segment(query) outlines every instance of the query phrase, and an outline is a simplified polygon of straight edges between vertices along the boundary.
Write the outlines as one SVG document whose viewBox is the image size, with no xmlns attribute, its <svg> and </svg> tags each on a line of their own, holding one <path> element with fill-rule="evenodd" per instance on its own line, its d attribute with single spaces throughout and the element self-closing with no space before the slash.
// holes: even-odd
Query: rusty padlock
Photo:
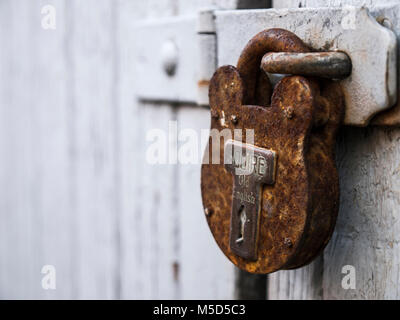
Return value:
<svg viewBox="0 0 400 320">
<path fill-rule="evenodd" d="M 295 75 L 283 77 L 276 85 L 271 96 L 271 85 L 266 74 L 260 70 L 261 59 L 267 52 L 311 52 L 309 48 L 294 34 L 282 29 L 270 29 L 261 32 L 251 39 L 242 52 L 236 68 L 232 66 L 223 66 L 216 71 L 210 82 L 209 95 L 211 114 L 211 133 L 204 157 L 201 173 L 201 187 L 204 210 L 209 227 L 219 247 L 236 266 L 249 272 L 267 274 L 278 270 L 297 268 L 309 263 L 320 253 L 329 241 L 335 225 L 339 204 L 339 186 L 334 151 L 336 136 L 344 115 L 344 101 L 341 89 L 337 82 Z M 254 143 L 245 142 L 252 133 Z M 242 132 L 241 136 L 235 138 L 236 132 Z"/>
</svg>

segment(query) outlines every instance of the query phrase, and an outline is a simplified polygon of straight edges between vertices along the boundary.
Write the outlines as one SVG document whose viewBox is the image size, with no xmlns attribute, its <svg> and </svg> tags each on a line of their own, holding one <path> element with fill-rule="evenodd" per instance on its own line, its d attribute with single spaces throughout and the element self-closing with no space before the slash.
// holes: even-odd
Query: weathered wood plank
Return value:
<svg viewBox="0 0 400 320">
<path fill-rule="evenodd" d="M 175 245 L 177 236 L 175 233 L 176 225 L 175 217 L 177 210 L 174 196 L 176 167 L 165 164 L 151 164 L 146 157 L 148 148 L 154 141 L 146 141 L 146 135 L 152 130 L 161 130 L 167 139 L 169 120 L 173 120 L 174 114 L 168 105 L 141 104 L 135 115 L 140 121 L 137 125 L 136 130 L 137 138 L 130 142 L 130 149 L 134 149 L 135 153 L 130 164 L 131 168 L 135 167 L 135 181 L 125 181 L 124 185 L 134 192 L 128 196 L 133 197 L 134 207 L 124 214 L 124 225 L 122 230 L 124 247 L 123 254 L 123 298 L 160 299 L 171 299 L 178 296 L 177 280 L 174 275 L 174 264 L 177 258 Z M 123 166 L 127 169 L 128 162 Z"/>
<path fill-rule="evenodd" d="M 121 143 L 122 191 L 123 205 L 121 227 L 121 242 L 122 298 L 174 298 L 203 297 L 212 298 L 225 297 L 230 298 L 233 294 L 233 268 L 222 256 L 213 242 L 202 213 L 200 197 L 200 176 L 196 172 L 200 165 L 179 166 L 171 164 L 159 165 L 150 165 L 144 157 L 152 141 L 146 141 L 146 134 L 153 129 L 161 129 L 168 135 L 169 121 L 175 121 L 177 116 L 185 127 L 208 128 L 209 115 L 207 110 L 199 110 L 194 107 L 186 107 L 163 104 L 136 102 L 132 95 L 135 90 L 135 82 L 140 80 L 141 75 L 136 73 L 132 66 L 138 61 L 133 61 L 136 40 L 140 40 L 140 35 L 132 34 L 136 16 L 141 19 L 183 14 L 191 7 L 191 14 L 196 13 L 193 3 L 185 2 L 185 9 L 180 10 L 180 5 L 174 8 L 172 2 L 149 1 L 145 9 L 137 3 L 122 1 L 119 16 L 120 67 Z M 209 260 L 203 259 L 204 255 L 210 256 Z M 224 272 L 228 267 L 229 273 Z"/>
<path fill-rule="evenodd" d="M 372 7 L 376 5 L 381 5 L 390 3 L 394 3 L 398 0 L 391 1 L 383 0 L 272 0 L 272 8 L 285 8 L 308 7 L 342 7 L 347 5 L 360 6 Z"/>
<path fill-rule="evenodd" d="M 37 262 L 42 266 L 49 265 L 55 266 L 57 290 L 44 290 L 40 287 L 42 293 L 35 294 L 34 298 L 43 294 L 43 298 L 50 299 L 67 299 L 73 297 L 73 289 L 76 282 L 72 262 L 75 258 L 73 242 L 70 199 L 69 194 L 70 189 L 69 158 L 68 106 L 67 101 L 68 90 L 67 81 L 68 64 L 65 49 L 66 28 L 65 1 L 38 1 L 32 3 L 31 12 L 33 19 L 31 30 L 35 44 L 34 49 L 31 53 L 32 59 L 31 66 L 35 71 L 30 88 L 32 105 L 25 106 L 29 108 L 34 107 L 31 119 L 34 129 L 31 135 L 35 136 L 32 146 L 37 169 L 34 190 L 34 196 L 39 205 L 34 217 L 42 224 L 34 230 L 40 235 L 41 241 L 36 250 L 40 250 L 44 256 Z M 57 13 L 56 18 L 56 30 L 44 30 L 40 23 L 44 16 L 41 12 L 41 8 L 46 5 L 53 5 Z"/>
<path fill-rule="evenodd" d="M 54 31 L 41 29 L 41 10 L 44 2 L 18 1 L 2 1 L 0 11 L 1 19 L 0 38 L 2 49 L 0 61 L 0 80 L 2 91 L 0 95 L 1 125 L 1 183 L 0 234 L 2 238 L 0 242 L 0 298 L 69 298 L 72 294 L 72 271 L 71 267 L 72 253 L 68 228 L 70 209 L 68 202 L 68 160 L 66 111 L 65 97 L 66 93 L 64 43 L 65 31 L 63 18 L 58 19 L 58 28 Z M 43 290 L 41 286 L 41 268 L 47 264 L 54 265 L 58 272 L 57 283 L 59 290 Z M 63 10 L 64 0 L 45 2 Z"/>
<path fill-rule="evenodd" d="M 180 258 L 179 267 L 179 275 L 181 291 L 181 297 L 188 299 L 234 299 L 234 267 L 223 254 L 216 244 L 208 228 L 202 208 L 200 185 L 200 162 L 202 158 L 203 149 L 198 141 L 190 145 L 191 138 L 188 130 L 200 138 L 202 130 L 205 137 L 208 138 L 209 123 L 210 119 L 209 110 L 196 107 L 179 107 L 177 116 L 180 134 L 180 149 L 184 146 L 198 151 L 197 163 L 179 163 L 178 184 L 175 192 L 179 208 L 179 237 L 178 241 Z"/>
<path fill-rule="evenodd" d="M 364 129 L 346 128 L 343 132 L 339 144 L 339 170 L 341 178 L 341 203 L 340 212 L 335 234 L 324 255 L 324 278 L 323 282 L 324 298 L 329 299 L 396 299 L 400 298 L 399 281 L 399 242 L 400 220 L 398 216 L 400 185 L 400 154 L 398 146 L 400 139 L 400 129 Z M 342 268 L 347 265 L 355 267 L 356 289 L 346 289 L 342 287 L 342 280 L 347 273 L 342 273 Z"/>
<path fill-rule="evenodd" d="M 366 6 L 371 7 L 378 4 L 386 4 L 390 1 L 384 0 L 273 0 L 273 8 L 279 8 L 302 7 L 316 7 L 331 6 L 329 7 L 338 6 L 352 5 L 355 6 Z M 396 2 L 396 0 L 389 2 Z"/>
<path fill-rule="evenodd" d="M 294 270 L 284 270 L 268 275 L 268 289 L 267 298 L 271 300 L 276 300 L 280 299 L 287 300 L 318 300 L 322 299 L 322 280 L 323 262 L 322 257 L 320 257 L 310 264 L 302 268 Z"/>
<path fill-rule="evenodd" d="M 31 159 L 34 152 L 32 146 L 35 138 L 30 117 L 32 113 L 30 97 L 19 93 L 27 86 L 31 84 L 32 75 L 31 60 L 29 53 L 33 44 L 31 39 L 32 33 L 29 29 L 33 21 L 29 6 L 20 1 L 1 3 L 1 40 L 2 50 L 0 63 L 1 69 L 1 101 L 0 105 L 1 115 L 0 119 L 2 164 L 0 168 L 1 176 L 1 208 L 0 212 L 1 244 L 2 259 L 0 263 L 1 273 L 0 297 L 25 298 L 32 296 L 38 291 L 33 280 L 35 276 L 38 286 L 40 286 L 40 264 L 34 261 L 34 251 L 41 258 L 41 252 L 37 252 L 40 239 L 35 230 L 34 212 L 37 207 L 32 191 L 35 180 L 35 165 L 26 159 Z"/>
<path fill-rule="evenodd" d="M 71 44 L 73 83 L 73 103 L 74 113 L 72 118 L 74 139 L 71 148 L 75 176 L 74 185 L 75 210 L 71 213 L 77 221 L 73 231 L 77 239 L 76 253 L 78 262 L 76 269 L 79 285 L 78 298 L 104 299 L 118 298 L 119 266 L 119 238 L 118 223 L 120 216 L 118 179 L 120 172 L 118 167 L 119 151 L 117 112 L 119 107 L 116 103 L 117 87 L 115 80 L 116 55 L 115 50 L 115 3 L 109 0 L 89 0 L 83 7 L 81 1 L 70 1 L 74 21 L 69 30 L 72 34 Z"/>
<path fill-rule="evenodd" d="M 136 73 L 135 66 L 136 49 L 135 44 L 141 40 L 140 35 L 133 32 L 135 23 L 140 19 L 158 16 L 166 16 L 174 14 L 171 2 L 150 1 L 144 6 L 144 2 L 120 1 L 119 28 L 120 59 L 119 63 L 120 95 L 121 150 L 122 186 L 121 194 L 122 200 L 121 239 L 121 281 L 122 288 L 121 298 L 126 299 L 136 298 L 161 299 L 171 299 L 179 297 L 179 287 L 176 275 L 176 266 L 178 265 L 177 230 L 179 226 L 176 221 L 177 209 L 175 191 L 176 185 L 176 166 L 164 164 L 150 164 L 146 159 L 146 153 L 152 141 L 146 141 L 146 136 L 151 130 L 158 129 L 163 131 L 167 138 L 169 120 L 174 120 L 175 114 L 172 107 L 166 104 L 158 104 L 136 102 L 135 91 L 135 82 L 140 81 L 141 75 Z"/>
<path fill-rule="evenodd" d="M 143 196 L 143 190 L 140 185 L 142 181 L 141 176 L 144 149 L 143 145 L 144 137 L 142 118 L 143 113 L 135 97 L 135 81 L 139 80 L 135 75 L 134 66 L 135 62 L 134 57 L 135 36 L 133 32 L 135 23 L 140 16 L 145 16 L 146 8 L 137 1 L 120 0 L 118 11 L 117 37 L 118 45 L 118 88 L 119 120 L 120 126 L 119 135 L 121 155 L 119 160 L 121 173 L 120 177 L 121 185 L 121 218 L 119 222 L 121 247 L 120 256 L 121 292 L 121 299 L 136 299 L 141 298 L 144 278 L 141 265 L 142 254 L 141 243 L 141 200 Z"/>
</svg>

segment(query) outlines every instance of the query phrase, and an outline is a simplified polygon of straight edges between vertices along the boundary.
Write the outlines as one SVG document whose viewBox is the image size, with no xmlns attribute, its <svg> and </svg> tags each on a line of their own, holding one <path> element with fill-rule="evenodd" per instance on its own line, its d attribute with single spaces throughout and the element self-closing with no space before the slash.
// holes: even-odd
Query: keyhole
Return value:
<svg viewBox="0 0 400 320">
<path fill-rule="evenodd" d="M 245 225 L 247 218 L 245 210 L 243 205 L 242 205 L 239 210 L 240 223 L 239 234 L 238 238 L 236 241 L 236 243 L 240 243 L 243 242 L 244 238 L 244 231 Z"/>
</svg>

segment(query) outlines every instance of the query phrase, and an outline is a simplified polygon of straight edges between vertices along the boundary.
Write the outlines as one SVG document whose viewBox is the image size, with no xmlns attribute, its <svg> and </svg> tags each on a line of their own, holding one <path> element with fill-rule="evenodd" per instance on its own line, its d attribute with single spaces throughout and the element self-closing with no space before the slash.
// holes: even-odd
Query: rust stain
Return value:
<svg viewBox="0 0 400 320">
<path fill-rule="evenodd" d="M 172 265 L 173 277 L 174 281 L 177 282 L 179 281 L 179 264 L 178 262 L 174 262 Z"/>
<path fill-rule="evenodd" d="M 210 82 L 209 80 L 199 80 L 197 84 L 198 84 L 199 87 L 208 87 Z"/>
<path fill-rule="evenodd" d="M 370 124 L 374 126 L 393 126 L 397 127 L 400 126 L 400 101 L 398 101 L 396 105 L 388 110 L 382 112 L 377 115 L 371 120 Z"/>
</svg>

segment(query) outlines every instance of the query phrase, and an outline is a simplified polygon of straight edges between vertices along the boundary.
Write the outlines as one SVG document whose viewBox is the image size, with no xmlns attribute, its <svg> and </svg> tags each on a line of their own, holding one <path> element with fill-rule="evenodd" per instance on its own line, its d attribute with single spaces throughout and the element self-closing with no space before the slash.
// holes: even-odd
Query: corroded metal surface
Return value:
<svg viewBox="0 0 400 320">
<path fill-rule="evenodd" d="M 277 53 L 272 52 L 264 55 L 261 62 L 261 67 L 265 72 L 272 73 L 287 74 L 308 76 L 321 77 L 331 79 L 340 79 L 349 76 L 351 72 L 351 61 L 347 54 L 340 52 L 320 52 L 298 53 L 279 52 Z"/>
<path fill-rule="evenodd" d="M 398 101 L 396 105 L 390 109 L 386 111 L 382 112 L 378 114 L 371 120 L 370 124 L 374 126 L 388 126 L 399 127 L 400 125 L 400 101 Z M 400 87 L 399 90 L 400 92 Z"/>
<path fill-rule="evenodd" d="M 262 58 L 267 52 L 309 52 L 310 48 L 303 43 L 298 37 L 292 37 L 293 34 L 283 29 L 269 29 L 260 32 L 253 37 L 246 45 L 241 54 L 237 64 L 237 68 L 245 86 L 243 104 L 251 104 L 266 105 L 259 103 L 262 100 L 266 100 L 261 97 L 263 97 L 271 92 L 271 86 L 268 79 L 265 75 L 265 73 L 260 70 L 260 66 Z M 263 90 L 257 90 L 257 86 L 261 86 Z"/>
<path fill-rule="evenodd" d="M 322 82 L 298 76 L 284 77 L 275 87 L 270 106 L 253 105 L 256 100 L 267 100 L 265 91 L 257 90 L 257 82 L 251 79 L 251 72 L 247 72 L 245 60 L 253 71 L 253 77 L 261 77 L 254 68 L 268 50 L 284 51 L 309 50 L 297 37 L 287 31 L 274 29 L 266 31 L 256 36 L 255 51 L 251 41 L 243 52 L 238 64 L 238 69 L 232 66 L 224 66 L 217 70 L 210 83 L 211 128 L 220 130 L 227 129 L 232 131 L 236 129 L 254 129 L 254 143 L 257 147 L 277 152 L 275 184 L 263 185 L 261 194 L 256 261 L 240 257 L 232 251 L 229 239 L 231 224 L 233 177 L 224 166 L 224 143 L 221 137 L 219 164 L 212 164 L 212 154 L 206 152 L 201 174 L 201 186 L 203 202 L 205 209 L 207 221 L 217 243 L 226 256 L 237 266 L 249 272 L 258 273 L 268 273 L 283 269 L 296 268 L 308 263 L 320 253 L 329 240 L 335 224 L 339 202 L 339 189 L 338 178 L 334 160 L 334 149 L 336 133 L 343 119 L 344 113 L 344 99 L 340 88 L 337 83 L 326 81 Z M 242 141 L 246 142 L 246 134 L 243 134 Z M 208 150 L 212 150 L 210 137 Z M 249 52 L 256 52 L 255 57 Z"/>
<path fill-rule="evenodd" d="M 253 145 L 232 140 L 228 140 L 224 149 L 224 163 L 227 171 L 231 173 L 233 177 L 233 183 L 230 236 L 230 249 L 240 257 L 253 260 L 257 260 L 257 246 L 261 197 L 261 193 L 263 185 L 268 184 L 273 184 L 275 180 L 276 158 L 276 154 L 273 150 L 269 150 L 257 147 Z"/>
</svg>

